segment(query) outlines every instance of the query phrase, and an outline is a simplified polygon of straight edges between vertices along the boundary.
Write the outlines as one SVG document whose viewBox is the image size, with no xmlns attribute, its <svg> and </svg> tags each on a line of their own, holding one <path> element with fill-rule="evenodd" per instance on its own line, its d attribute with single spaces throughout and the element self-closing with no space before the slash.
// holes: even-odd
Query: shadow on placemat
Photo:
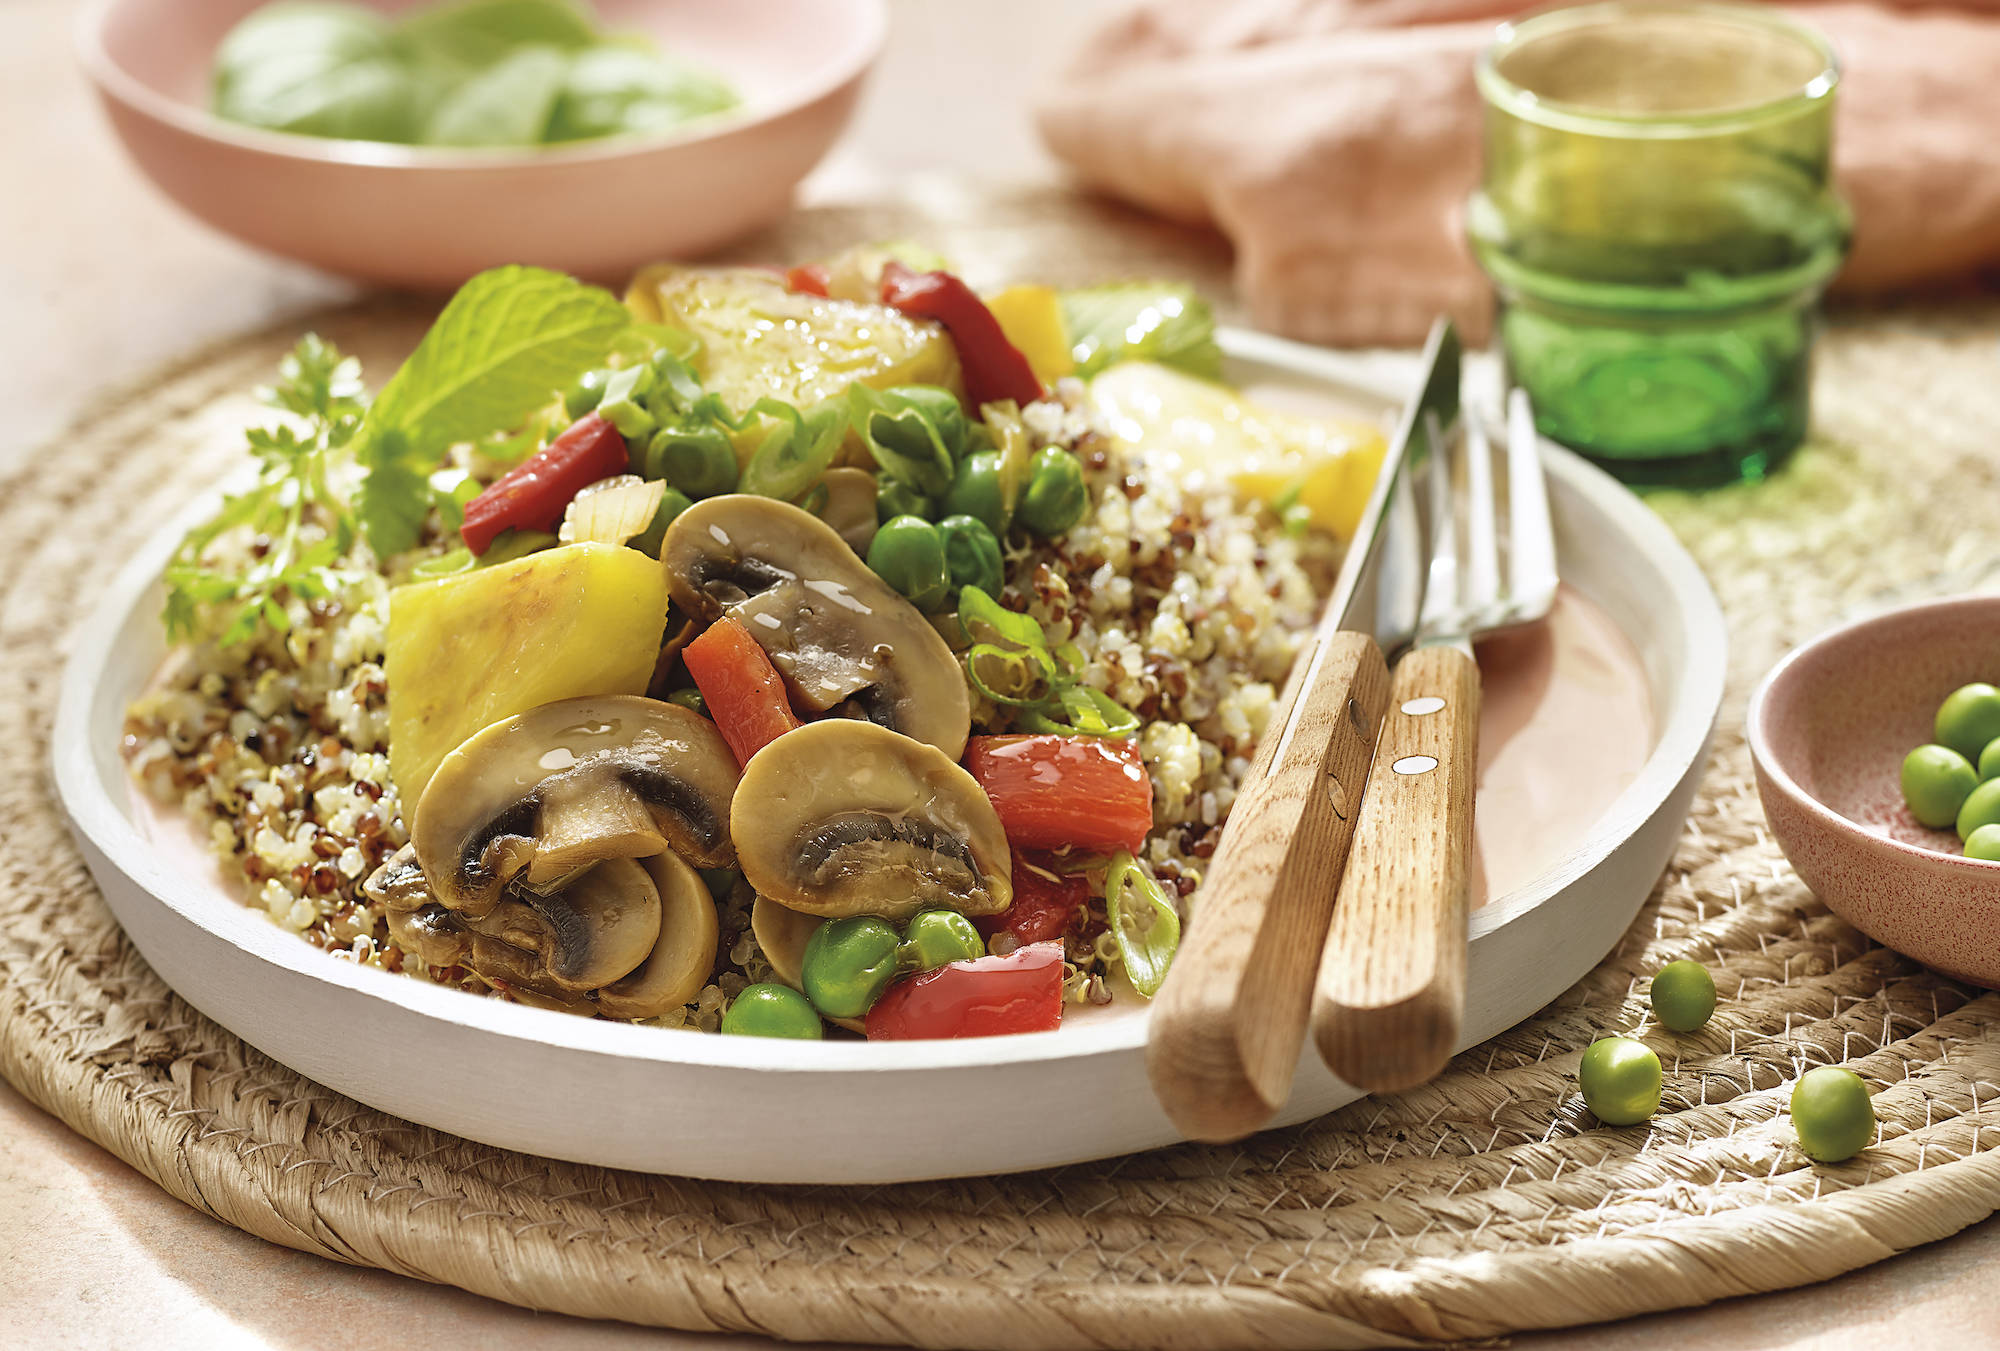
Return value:
<svg viewBox="0 0 2000 1351">
<path fill-rule="evenodd" d="M 1596 970 L 1532 1020 L 1461 1056 L 1437 1083 L 1229 1148 L 1185 1147 L 1017 1177 L 861 1189 L 755 1187 L 640 1176 L 496 1151 L 384 1116 L 293 1075 L 190 1010 L 143 965 L 105 910 L 62 826 L 44 769 L 59 650 L 68 626 L 153 524 L 234 460 L 245 400 L 294 335 L 271 333 L 221 348 L 113 401 L 0 487 L 0 528 L 14 544 L 0 630 L 0 1071 L 26 1094 L 193 1205 L 274 1242 L 543 1309 L 695 1329 L 932 1346 L 1359 1347 L 1570 1325 L 1816 1281 L 1962 1229 L 2000 1204 L 2000 1003 L 1872 945 L 1813 901 L 1765 834 L 1739 729 L 1748 684 L 1788 646 L 1854 609 L 1987 577 L 2000 548 L 2000 473 L 1989 448 L 2000 414 L 1990 308 L 1951 315 L 1849 314 L 1834 325 L 1820 378 L 1820 438 L 1773 484 L 1655 502 L 1711 573 L 1734 628 L 1733 677 L 1713 765 L 1673 864 L 1630 932 Z M 1881 1141 L 1844 1165 L 1815 1168 L 1796 1149 L 1783 1111 L 1790 1080 L 1812 1063 L 1847 1063 L 1875 1088 Z M 1665 1107 L 1649 1127 L 1598 1129 L 1572 1093 L 1576 1057 L 1596 1035 L 1641 1027 L 1667 1066 Z M 1685 955 L 1709 964 L 1724 1000 L 1703 1032 L 1677 1037 L 1646 1025 L 1638 986 L 1661 963 Z M 314 317 L 379 379 L 420 332 L 421 313 L 385 303 Z M 1065 236 L 1039 209 L 1018 220 L 965 213 L 1005 241 L 1004 270 L 1031 274 Z M 965 239 L 918 222 L 808 216 L 820 231 L 920 235 L 961 256 Z M 1113 276 L 1163 268 L 1167 255 L 1099 245 L 1070 252 Z"/>
</svg>

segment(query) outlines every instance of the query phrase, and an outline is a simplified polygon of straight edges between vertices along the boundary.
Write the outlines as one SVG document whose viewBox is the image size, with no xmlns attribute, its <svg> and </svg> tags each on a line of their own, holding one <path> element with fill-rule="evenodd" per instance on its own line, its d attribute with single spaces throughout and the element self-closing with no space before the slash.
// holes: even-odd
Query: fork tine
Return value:
<svg viewBox="0 0 2000 1351">
<path fill-rule="evenodd" d="M 1554 601 L 1558 583 L 1555 546 L 1536 426 L 1527 392 L 1517 387 L 1509 395 L 1507 440 L 1509 515 L 1510 604 L 1513 618 L 1524 621 L 1540 618 Z"/>
<path fill-rule="evenodd" d="M 1431 550 L 1418 628 L 1420 638 L 1434 638 L 1442 634 L 1456 634 L 1462 627 L 1463 602 L 1452 486 L 1452 457 L 1455 440 L 1447 442 L 1435 414 L 1426 414 L 1425 427 L 1430 454 L 1428 461 L 1429 515 Z"/>
<path fill-rule="evenodd" d="M 1495 622 L 1501 599 L 1501 583 L 1497 533 L 1498 522 L 1493 473 L 1492 450 L 1482 418 L 1469 414 L 1465 418 L 1465 440 L 1468 555 L 1462 602 L 1476 616 L 1474 621 L 1480 628 Z"/>
</svg>

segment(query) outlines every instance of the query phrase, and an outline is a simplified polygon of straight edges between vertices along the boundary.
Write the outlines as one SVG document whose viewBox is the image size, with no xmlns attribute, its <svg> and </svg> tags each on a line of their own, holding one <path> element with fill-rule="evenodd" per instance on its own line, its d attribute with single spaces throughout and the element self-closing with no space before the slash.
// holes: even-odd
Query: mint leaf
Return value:
<svg viewBox="0 0 2000 1351">
<path fill-rule="evenodd" d="M 541 143 L 568 69 L 568 58 L 553 47 L 537 45 L 524 47 L 463 82 L 442 100 L 427 122 L 423 139 L 427 144 L 462 146 L 505 146 Z"/>
<path fill-rule="evenodd" d="M 602 359 L 632 316 L 611 294 L 562 274 L 530 267 L 506 266 L 475 276 L 454 296 L 415 351 L 375 399 L 356 436 L 356 457 L 367 473 L 357 505 L 362 527 L 378 555 L 385 558 L 413 546 L 428 501 L 424 481 L 451 445 L 515 427 Z"/>
<path fill-rule="evenodd" d="M 397 25 L 394 38 L 413 60 L 436 69 L 447 78 L 465 76 L 505 59 L 520 45 L 539 45 L 574 51 L 593 46 L 598 40 L 589 17 L 580 6 L 561 0 L 469 0 L 419 11 Z"/>
<path fill-rule="evenodd" d="M 1212 381 L 1221 379 L 1221 351 L 1215 340 L 1212 311 L 1191 286 L 1158 282 L 1133 282 L 1069 291 L 1061 295 L 1062 312 L 1072 341 L 1072 356 L 1079 376 L 1087 378 L 1117 361 L 1151 360 Z"/>
<path fill-rule="evenodd" d="M 415 139 L 415 92 L 409 72 L 397 58 L 386 22 L 357 6 L 309 3 L 280 3 L 258 10 L 229 32 L 217 50 L 212 95 L 214 112 L 226 119 L 266 129 L 321 136 L 405 142 Z"/>
</svg>

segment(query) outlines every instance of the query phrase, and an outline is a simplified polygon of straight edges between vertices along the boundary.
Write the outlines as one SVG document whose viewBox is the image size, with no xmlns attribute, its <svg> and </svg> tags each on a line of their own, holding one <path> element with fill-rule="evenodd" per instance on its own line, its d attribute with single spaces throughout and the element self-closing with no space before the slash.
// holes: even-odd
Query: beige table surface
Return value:
<svg viewBox="0 0 2000 1351">
<path fill-rule="evenodd" d="M 760 1339 L 670 1334 L 533 1313 L 378 1271 L 354 1269 L 267 1244 L 188 1209 L 0 1083 L 0 1349 L 121 1351 L 125 1348 L 396 1348 L 454 1345 L 492 1350 L 666 1347 L 724 1351 L 770 1346 Z M 254 254 L 181 217 L 127 169 L 68 54 L 75 0 L 0 0 L 0 410 L 0 466 L 47 441 L 103 391 L 207 342 L 250 330 L 351 294 L 343 284 Z M 927 175 L 971 171 L 1017 181 L 1053 175 L 1025 119 L 1026 94 L 1097 8 L 1084 0 L 896 0 L 895 36 L 850 138 L 808 184 L 807 201 L 847 200 Z M 2000 1220 L 1826 1286 L 1513 1342 L 1522 1348 L 1691 1348 L 2000 1347 Z"/>
</svg>

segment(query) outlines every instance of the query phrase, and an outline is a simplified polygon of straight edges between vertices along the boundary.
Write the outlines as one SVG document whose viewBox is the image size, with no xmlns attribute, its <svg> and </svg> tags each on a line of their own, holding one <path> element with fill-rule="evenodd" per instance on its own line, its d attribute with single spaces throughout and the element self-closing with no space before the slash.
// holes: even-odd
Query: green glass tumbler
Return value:
<svg viewBox="0 0 2000 1351">
<path fill-rule="evenodd" d="M 1825 39 L 1775 9 L 1749 5 L 1613 1 L 1542 13 L 1502 27 L 1476 68 L 1485 107 L 1485 171 L 1466 218 L 1473 251 L 1497 288 L 1497 334 L 1512 380 L 1529 391 L 1542 430 L 1636 486 L 1702 486 L 1763 476 L 1778 466 L 1806 434 L 1811 356 L 1820 296 L 1845 257 L 1852 225 L 1829 180 L 1836 61 Z"/>
</svg>

